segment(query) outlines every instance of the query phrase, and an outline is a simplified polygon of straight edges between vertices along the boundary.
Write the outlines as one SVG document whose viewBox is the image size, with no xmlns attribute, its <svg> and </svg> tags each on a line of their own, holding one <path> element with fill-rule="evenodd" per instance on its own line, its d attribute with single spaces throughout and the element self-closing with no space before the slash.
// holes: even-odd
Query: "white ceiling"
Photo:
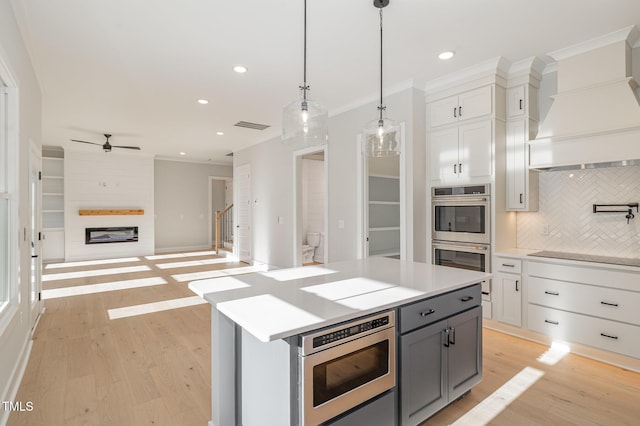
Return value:
<svg viewBox="0 0 640 426">
<path fill-rule="evenodd" d="M 113 145 L 139 145 L 144 153 L 166 158 L 179 158 L 220 163 L 232 161 L 224 155 L 279 134 L 282 106 L 297 98 L 302 76 L 302 0 L 152 0 L 11 0 L 43 93 L 43 145 L 60 145 L 68 149 L 101 149 L 90 145 L 74 144 L 70 139 L 104 142 L 103 133 L 113 133 Z M 640 22 L 640 0 L 394 0 L 384 9 L 385 89 L 412 79 L 419 88 L 424 82 L 501 55 L 511 62 L 545 54 Z M 312 96 L 333 111 L 363 99 L 373 99 L 379 87 L 379 15 L 371 0 L 308 0 L 308 78 Z M 233 127 L 240 120 L 271 125 L 263 131 Z M 438 52 L 455 50 L 457 55 L 446 63 L 437 59 Z M 238 63 L 249 68 L 242 76 L 231 70 Z M 209 99 L 208 106 L 196 103 L 199 98 Z"/>
</svg>

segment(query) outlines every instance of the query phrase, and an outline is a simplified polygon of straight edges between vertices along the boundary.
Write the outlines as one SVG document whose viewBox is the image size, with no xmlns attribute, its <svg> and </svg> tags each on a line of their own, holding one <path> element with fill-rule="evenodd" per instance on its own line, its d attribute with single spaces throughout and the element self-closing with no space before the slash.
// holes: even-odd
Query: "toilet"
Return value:
<svg viewBox="0 0 640 426">
<path fill-rule="evenodd" d="M 320 242 L 320 233 L 314 232 L 310 232 L 306 234 L 306 238 L 307 244 L 302 246 L 303 260 L 303 264 L 312 263 L 314 260 L 315 249 L 319 246 Z"/>
</svg>

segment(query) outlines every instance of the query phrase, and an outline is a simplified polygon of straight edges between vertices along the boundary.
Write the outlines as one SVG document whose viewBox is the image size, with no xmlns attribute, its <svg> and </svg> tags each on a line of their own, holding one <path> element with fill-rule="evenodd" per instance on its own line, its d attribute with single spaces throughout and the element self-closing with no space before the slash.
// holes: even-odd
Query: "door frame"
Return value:
<svg viewBox="0 0 640 426">
<path fill-rule="evenodd" d="M 324 241 L 323 254 L 324 263 L 330 262 L 329 255 L 329 228 L 328 224 L 329 210 L 329 170 L 328 166 L 329 152 L 328 145 L 318 145 L 293 151 L 293 215 L 292 244 L 293 250 L 293 254 L 292 258 L 294 267 L 303 266 L 302 243 L 303 230 L 302 207 L 302 157 L 309 154 L 323 152 L 324 158 L 323 162 L 325 191 L 324 203 L 324 214 L 323 233 L 322 237 Z"/>
<path fill-rule="evenodd" d="M 216 220 L 213 216 L 214 213 L 212 204 L 213 200 L 212 198 L 213 186 L 213 180 L 221 180 L 226 182 L 233 181 L 233 177 L 208 176 L 208 181 L 208 237 L 208 246 L 209 248 L 213 247 L 213 222 Z"/>
<path fill-rule="evenodd" d="M 42 178 L 42 158 L 41 151 L 31 139 L 30 141 L 29 170 L 29 214 L 30 226 L 29 225 L 30 244 L 34 244 L 30 250 L 29 287 L 30 324 L 31 330 L 35 329 L 36 324 L 42 311 L 43 305 L 40 299 L 40 294 L 42 290 Z M 35 195 L 33 192 L 35 182 Z"/>
</svg>

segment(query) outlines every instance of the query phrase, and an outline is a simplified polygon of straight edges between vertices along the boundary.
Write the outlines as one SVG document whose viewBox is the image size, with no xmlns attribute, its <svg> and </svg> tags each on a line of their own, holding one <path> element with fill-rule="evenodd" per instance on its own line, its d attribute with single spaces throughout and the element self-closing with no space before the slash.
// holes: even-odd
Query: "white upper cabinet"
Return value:
<svg viewBox="0 0 640 426">
<path fill-rule="evenodd" d="M 430 127 L 435 127 L 453 123 L 463 120 L 467 120 L 492 114 L 493 110 L 492 93 L 491 86 L 485 86 L 480 88 L 465 92 L 461 94 L 449 97 L 433 102 L 429 104 L 429 119 L 428 123 Z"/>
<path fill-rule="evenodd" d="M 525 116 L 528 112 L 527 104 L 526 100 L 526 85 L 522 84 L 508 89 L 507 92 L 507 115 L 508 119 L 512 118 L 521 117 Z"/>
<path fill-rule="evenodd" d="M 491 162 L 492 128 L 492 120 L 485 120 L 478 122 L 452 127 L 430 133 L 431 161 L 431 177 L 433 181 L 438 181 L 442 183 L 452 182 L 469 181 L 481 177 L 490 176 L 492 171 Z"/>
</svg>

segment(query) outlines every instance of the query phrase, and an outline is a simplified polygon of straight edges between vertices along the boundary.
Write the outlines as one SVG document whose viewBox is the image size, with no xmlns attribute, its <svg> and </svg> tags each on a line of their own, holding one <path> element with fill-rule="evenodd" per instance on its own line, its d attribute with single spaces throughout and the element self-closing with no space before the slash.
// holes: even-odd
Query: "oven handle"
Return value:
<svg viewBox="0 0 640 426">
<path fill-rule="evenodd" d="M 488 253 L 490 245 L 480 244 L 474 244 L 470 246 L 453 244 L 432 243 L 432 249 L 442 249 L 446 250 L 466 252 L 473 253 Z"/>
<path fill-rule="evenodd" d="M 489 199 L 485 197 L 465 198 L 455 198 L 441 198 L 433 199 L 432 204 L 435 205 L 465 205 L 470 203 L 468 202 L 478 202 L 487 203 Z"/>
</svg>

